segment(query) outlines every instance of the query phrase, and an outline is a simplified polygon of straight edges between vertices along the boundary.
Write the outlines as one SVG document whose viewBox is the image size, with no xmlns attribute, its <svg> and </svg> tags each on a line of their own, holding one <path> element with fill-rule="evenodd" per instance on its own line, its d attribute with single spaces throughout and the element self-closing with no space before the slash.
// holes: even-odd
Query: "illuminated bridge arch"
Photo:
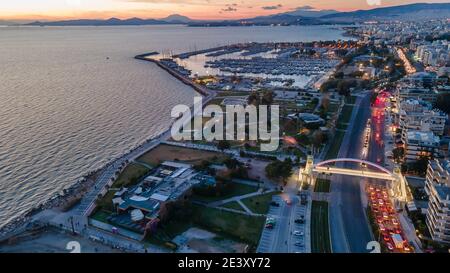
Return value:
<svg viewBox="0 0 450 273">
<path fill-rule="evenodd" d="M 299 180 L 303 183 L 310 185 L 314 183 L 316 175 L 321 173 L 324 174 L 333 174 L 353 176 L 389 180 L 393 182 L 390 185 L 394 196 L 403 202 L 405 202 L 412 199 L 412 195 L 408 192 L 405 179 L 400 170 L 399 166 L 396 166 L 393 171 L 391 171 L 375 163 L 361 159 L 347 158 L 342 158 L 326 160 L 315 164 L 313 156 L 308 156 L 305 167 L 300 169 L 299 174 Z M 374 168 L 376 170 L 370 169 L 356 169 L 345 167 L 327 166 L 331 163 L 346 162 L 365 164 Z"/>
<path fill-rule="evenodd" d="M 349 162 L 363 164 L 363 163 L 369 166 L 373 167 L 378 170 L 389 175 L 392 175 L 393 173 L 387 169 L 375 163 L 368 161 L 359 159 L 349 158 L 341 158 L 337 159 L 332 159 L 324 161 L 321 162 L 314 165 L 314 167 L 326 167 L 324 166 L 332 163 L 343 162 Z"/>
</svg>

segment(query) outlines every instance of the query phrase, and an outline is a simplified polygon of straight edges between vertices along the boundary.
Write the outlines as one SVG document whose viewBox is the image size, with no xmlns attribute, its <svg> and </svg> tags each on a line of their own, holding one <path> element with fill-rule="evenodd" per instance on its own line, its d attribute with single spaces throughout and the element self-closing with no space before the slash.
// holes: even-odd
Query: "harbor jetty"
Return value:
<svg viewBox="0 0 450 273">
<path fill-rule="evenodd" d="M 187 85 L 191 87 L 199 93 L 204 96 L 210 96 L 214 91 L 210 90 L 205 87 L 194 82 L 184 74 L 183 74 L 164 64 L 163 59 L 156 58 L 152 58 L 152 56 L 158 55 L 160 53 L 155 52 L 148 54 L 144 54 L 135 56 L 135 59 L 151 62 L 156 64 L 161 68 L 166 71 L 174 77 L 182 82 Z"/>
</svg>

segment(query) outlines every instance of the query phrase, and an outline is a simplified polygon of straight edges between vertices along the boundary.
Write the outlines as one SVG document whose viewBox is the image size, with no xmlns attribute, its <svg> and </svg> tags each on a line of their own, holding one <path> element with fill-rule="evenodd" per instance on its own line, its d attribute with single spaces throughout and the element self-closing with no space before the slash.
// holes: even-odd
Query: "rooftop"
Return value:
<svg viewBox="0 0 450 273">
<path fill-rule="evenodd" d="M 445 200 L 450 201 L 450 187 L 446 186 L 447 185 L 434 184 L 434 187 L 441 200 Z"/>
<path fill-rule="evenodd" d="M 433 132 L 429 131 L 425 132 L 426 131 L 417 131 L 409 130 L 407 133 L 407 139 L 409 142 L 414 141 L 422 143 L 439 143 L 439 137 L 435 136 Z"/>
</svg>

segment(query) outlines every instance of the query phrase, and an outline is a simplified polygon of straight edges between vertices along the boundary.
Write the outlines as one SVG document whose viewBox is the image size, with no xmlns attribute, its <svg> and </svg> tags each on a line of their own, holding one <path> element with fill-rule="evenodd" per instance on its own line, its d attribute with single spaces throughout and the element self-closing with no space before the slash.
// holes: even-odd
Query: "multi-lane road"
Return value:
<svg viewBox="0 0 450 273">
<path fill-rule="evenodd" d="M 330 204 L 330 228 L 333 252 L 339 253 L 344 252 L 350 252 L 355 253 L 368 252 L 367 248 L 367 243 L 373 240 L 373 236 L 368 223 L 363 202 L 363 198 L 364 190 L 363 185 L 368 182 L 381 182 L 376 180 L 338 175 L 331 177 L 332 181 Z M 348 158 L 365 159 L 383 166 L 384 150 L 382 141 L 384 133 L 384 115 L 380 115 L 379 119 L 377 114 L 383 112 L 383 105 L 377 103 L 373 108 L 370 104 L 370 95 L 358 99 L 338 156 L 340 158 Z M 371 120 L 371 137 L 369 143 L 369 149 L 366 156 L 362 154 L 364 131 L 369 117 Z M 363 168 L 356 163 L 343 163 L 342 167 L 351 168 Z"/>
</svg>

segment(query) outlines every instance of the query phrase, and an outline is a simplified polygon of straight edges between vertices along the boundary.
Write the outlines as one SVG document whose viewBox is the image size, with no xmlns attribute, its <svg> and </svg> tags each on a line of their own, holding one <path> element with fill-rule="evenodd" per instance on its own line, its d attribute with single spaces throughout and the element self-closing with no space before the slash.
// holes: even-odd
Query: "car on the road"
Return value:
<svg viewBox="0 0 450 273">
<path fill-rule="evenodd" d="M 395 228 L 393 231 L 393 233 L 397 234 L 401 234 L 402 232 L 403 231 L 399 228 Z"/>
<path fill-rule="evenodd" d="M 393 225 L 398 226 L 399 226 L 399 224 L 398 220 L 394 218 L 393 220 L 392 218 L 392 221 Z"/>
<path fill-rule="evenodd" d="M 386 244 L 387 248 L 391 251 L 394 250 L 394 245 L 393 247 L 392 243 L 388 242 Z"/>
<path fill-rule="evenodd" d="M 307 195 L 305 194 L 301 194 L 300 197 L 301 205 L 306 205 L 308 202 Z"/>
<path fill-rule="evenodd" d="M 406 244 L 405 243 L 403 250 L 407 252 L 409 252 L 413 249 L 412 248 L 410 245 Z"/>
</svg>

